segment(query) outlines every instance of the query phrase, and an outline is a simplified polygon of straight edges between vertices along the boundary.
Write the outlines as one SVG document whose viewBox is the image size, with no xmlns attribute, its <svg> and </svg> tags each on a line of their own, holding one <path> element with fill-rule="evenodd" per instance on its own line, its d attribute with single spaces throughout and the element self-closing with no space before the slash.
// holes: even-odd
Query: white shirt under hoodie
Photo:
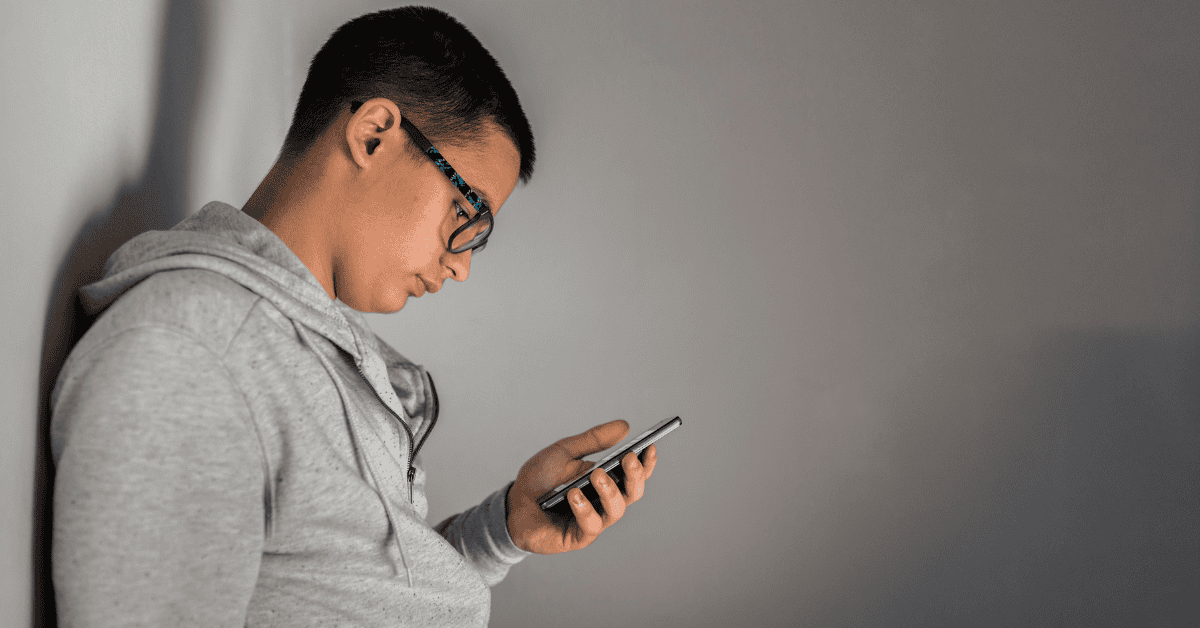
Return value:
<svg viewBox="0 0 1200 628">
<path fill-rule="evenodd" d="M 527 554 L 514 545 L 505 526 L 505 486 L 473 508 L 432 527 L 426 521 L 425 476 L 416 451 L 436 420 L 436 399 L 429 376 L 373 335 L 360 313 L 331 298 L 293 252 L 267 228 L 228 204 L 211 203 L 170 231 L 145 233 L 124 244 L 107 263 L 105 279 L 82 289 L 86 309 L 104 312 L 70 354 L 52 395 L 52 449 L 56 465 L 52 566 L 60 626 L 484 626 L 489 618 L 490 588 Z"/>
</svg>

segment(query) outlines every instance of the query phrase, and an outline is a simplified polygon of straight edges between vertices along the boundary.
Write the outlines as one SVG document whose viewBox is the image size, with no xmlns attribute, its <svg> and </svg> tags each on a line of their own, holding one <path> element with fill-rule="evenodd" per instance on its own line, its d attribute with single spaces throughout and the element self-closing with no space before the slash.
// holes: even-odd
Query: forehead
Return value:
<svg viewBox="0 0 1200 628">
<path fill-rule="evenodd" d="M 436 146 L 445 159 L 463 179 L 472 190 L 490 205 L 492 212 L 496 212 L 515 188 L 519 175 L 520 157 L 515 145 L 505 132 L 493 124 L 489 124 L 480 136 L 468 142 Z M 460 195 L 447 179 L 447 185 Z"/>
</svg>

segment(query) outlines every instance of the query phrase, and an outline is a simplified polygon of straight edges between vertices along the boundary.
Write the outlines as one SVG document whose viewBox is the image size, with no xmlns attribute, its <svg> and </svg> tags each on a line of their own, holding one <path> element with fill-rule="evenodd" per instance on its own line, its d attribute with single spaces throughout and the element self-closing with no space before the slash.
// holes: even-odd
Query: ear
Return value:
<svg viewBox="0 0 1200 628">
<path fill-rule="evenodd" d="M 393 153 L 402 147 L 399 125 L 400 115 L 398 108 L 391 100 L 384 98 L 374 98 L 363 103 L 352 115 L 346 127 L 346 140 L 351 157 L 360 168 L 368 168 L 370 163 L 380 155 Z"/>
</svg>

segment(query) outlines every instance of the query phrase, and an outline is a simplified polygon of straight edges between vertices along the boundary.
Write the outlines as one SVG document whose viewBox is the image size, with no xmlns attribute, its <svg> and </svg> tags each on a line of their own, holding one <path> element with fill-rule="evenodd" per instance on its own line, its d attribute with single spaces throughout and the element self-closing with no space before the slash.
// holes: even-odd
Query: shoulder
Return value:
<svg viewBox="0 0 1200 628">
<path fill-rule="evenodd" d="M 182 269 L 157 273 L 132 287 L 103 312 L 73 348 L 59 373 L 51 398 L 52 407 L 56 404 L 63 387 L 95 370 L 103 362 L 112 377 L 133 373 L 139 365 L 154 371 L 166 371 L 168 363 L 178 362 L 173 357 L 193 356 L 188 371 L 220 371 L 223 356 L 260 299 L 258 295 L 222 275 L 202 269 Z"/>
<path fill-rule="evenodd" d="M 217 273 L 196 268 L 157 273 L 127 291 L 106 310 L 72 350 L 57 379 L 50 401 L 52 412 L 52 441 L 56 458 L 65 445 L 67 435 L 88 426 L 120 433 L 125 428 L 139 434 L 188 434 L 214 430 L 224 435 L 247 433 L 249 411 L 242 393 L 226 366 L 222 357 L 260 297 Z"/>
<path fill-rule="evenodd" d="M 77 352 L 103 344 L 109 339 L 142 329 L 154 329 L 173 332 L 183 339 L 189 339 L 218 356 L 224 353 L 261 297 L 227 277 L 205 269 L 182 269 L 157 273 L 139 283 L 124 294 L 103 312 L 76 348 Z"/>
</svg>

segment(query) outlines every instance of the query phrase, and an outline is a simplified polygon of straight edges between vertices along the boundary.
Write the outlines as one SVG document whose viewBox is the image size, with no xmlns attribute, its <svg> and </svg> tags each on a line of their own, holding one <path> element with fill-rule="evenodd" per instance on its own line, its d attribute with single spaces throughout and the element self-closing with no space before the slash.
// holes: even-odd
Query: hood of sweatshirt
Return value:
<svg viewBox="0 0 1200 628">
<path fill-rule="evenodd" d="M 305 265 L 272 231 L 234 207 L 220 202 L 212 202 L 170 230 L 145 232 L 124 244 L 106 261 L 104 278 L 81 289 L 81 300 L 86 312 L 97 315 L 126 291 L 144 279 L 158 272 L 189 268 L 210 270 L 229 278 L 269 301 L 289 318 L 328 339 L 352 357 L 359 369 L 390 408 L 396 391 L 389 385 L 385 367 L 379 356 L 379 345 L 361 313 L 330 297 Z M 391 407 L 403 419 L 413 409 Z"/>
<path fill-rule="evenodd" d="M 104 279 L 82 288 L 81 297 L 85 310 L 92 315 L 98 314 L 131 287 L 154 273 L 185 268 L 201 268 L 222 274 L 270 301 L 288 316 L 324 336 L 357 358 L 364 348 L 338 302 L 330 298 L 319 282 L 287 246 L 272 232 L 257 221 L 226 203 L 212 202 L 168 231 L 152 231 L 141 234 L 124 244 L 106 261 Z"/>
<path fill-rule="evenodd" d="M 390 374 L 380 354 L 380 347 L 362 315 L 339 301 L 330 298 L 316 278 L 284 242 L 262 224 L 230 205 L 213 201 L 169 231 L 147 231 L 124 244 L 107 260 L 104 278 L 81 289 L 81 299 L 87 313 L 97 315 L 128 290 L 154 273 L 182 269 L 204 269 L 223 275 L 271 302 L 279 311 L 292 320 L 301 336 L 316 332 L 347 353 L 381 401 L 413 436 L 419 427 L 410 420 L 424 405 L 424 372 Z M 362 441 L 361 417 L 350 417 L 350 434 L 357 450 L 364 453 L 363 477 L 380 495 L 391 524 L 396 526 L 396 516 L 382 492 L 370 444 Z M 389 378 L 400 377 L 412 384 L 401 388 L 402 400 Z M 336 382 L 337 378 L 326 358 L 314 351 Z M 398 535 L 393 535 L 401 561 L 405 561 Z M 346 395 L 338 385 L 339 394 Z"/>
</svg>

